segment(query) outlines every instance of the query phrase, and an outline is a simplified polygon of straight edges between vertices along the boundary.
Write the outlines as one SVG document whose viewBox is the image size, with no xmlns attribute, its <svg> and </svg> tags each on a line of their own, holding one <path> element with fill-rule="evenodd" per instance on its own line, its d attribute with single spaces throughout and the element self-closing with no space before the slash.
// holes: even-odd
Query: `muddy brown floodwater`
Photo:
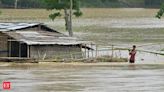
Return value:
<svg viewBox="0 0 164 92">
<path fill-rule="evenodd" d="M 163 92 L 164 90 L 164 65 L 162 64 L 153 64 L 155 65 L 147 64 L 138 64 L 134 65 L 126 64 L 104 65 L 84 65 L 86 64 L 80 65 L 72 65 L 58 64 L 60 65 L 52 64 L 46 64 L 48 65 L 40 64 L 17 64 L 11 65 L 5 64 L 1 64 L 0 71 L 0 80 L 1 82 L 6 81 L 10 81 L 12 84 L 11 88 L 11 92 Z M 3 92 L 2 88 L 0 88 L 0 92 L 1 90 Z"/>
</svg>

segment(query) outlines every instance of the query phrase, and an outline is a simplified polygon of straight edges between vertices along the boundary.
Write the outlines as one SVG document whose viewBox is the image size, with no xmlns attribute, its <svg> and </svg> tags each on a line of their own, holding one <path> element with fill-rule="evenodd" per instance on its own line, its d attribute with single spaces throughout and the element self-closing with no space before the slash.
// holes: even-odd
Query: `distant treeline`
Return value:
<svg viewBox="0 0 164 92">
<path fill-rule="evenodd" d="M 41 8 L 45 7 L 45 5 L 44 0 L 0 0 L 0 7 L 3 8 L 14 8 L 15 7 L 15 3 L 17 3 L 17 7 L 20 8 Z"/>
<path fill-rule="evenodd" d="M 109 8 L 113 7 L 111 8 L 126 7 L 124 8 L 128 7 L 137 8 L 135 7 L 144 8 L 159 8 L 162 3 L 164 3 L 164 0 L 79 0 L 81 1 L 80 6 L 83 7 L 93 7 L 108 8 L 109 6 Z M 0 0 L 0 7 L 3 8 L 14 8 L 16 4 L 17 6 L 17 8 L 44 8 L 46 6 L 44 2 L 44 0 Z"/>
</svg>

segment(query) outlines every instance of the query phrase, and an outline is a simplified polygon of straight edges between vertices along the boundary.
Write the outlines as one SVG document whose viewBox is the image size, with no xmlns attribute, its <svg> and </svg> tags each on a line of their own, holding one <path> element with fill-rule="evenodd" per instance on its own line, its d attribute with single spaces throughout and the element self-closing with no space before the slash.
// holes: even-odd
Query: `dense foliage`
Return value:
<svg viewBox="0 0 164 92">
<path fill-rule="evenodd" d="M 56 10 L 51 12 L 53 13 L 50 15 L 49 16 L 53 21 L 56 17 L 61 16 L 62 16 L 62 13 L 63 15 L 65 20 L 65 23 L 66 29 L 69 33 L 70 36 L 73 36 L 72 27 L 72 13 L 77 17 L 81 16 L 82 14 L 82 12 L 80 10 L 80 1 L 78 0 L 45 0 L 46 8 L 46 9 L 51 10 Z M 63 9 L 64 13 L 64 14 L 62 12 Z"/>
<path fill-rule="evenodd" d="M 163 3 L 160 9 L 157 13 L 156 17 L 160 19 L 163 15 L 164 11 L 164 5 Z"/>
<path fill-rule="evenodd" d="M 145 8 L 143 7 L 152 8 L 159 8 L 162 2 L 163 4 L 164 0 L 80 0 L 80 6 L 83 7 L 141 7 Z M 18 0 L 18 8 L 45 8 L 45 4 L 44 0 Z M 0 7 L 11 8 L 15 7 L 14 6 L 14 4 L 15 0 L 0 0 Z"/>
<path fill-rule="evenodd" d="M 60 10 L 65 10 L 70 9 L 70 0 L 45 0 L 46 8 L 49 10 L 55 10 L 53 9 L 58 10 L 59 10 L 58 12 L 54 12 L 54 13 L 50 15 L 50 18 L 54 20 L 56 17 L 61 16 L 61 11 Z M 79 0 L 73 0 L 73 7 L 72 7 L 74 11 L 73 14 L 77 17 L 81 16 L 82 14 L 82 12 L 80 10 Z"/>
</svg>

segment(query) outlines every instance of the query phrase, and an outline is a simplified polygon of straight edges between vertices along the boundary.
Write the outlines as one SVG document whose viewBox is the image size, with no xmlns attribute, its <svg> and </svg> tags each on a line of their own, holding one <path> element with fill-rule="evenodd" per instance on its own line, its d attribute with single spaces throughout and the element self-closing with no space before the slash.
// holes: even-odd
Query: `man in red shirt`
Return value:
<svg viewBox="0 0 164 92">
<path fill-rule="evenodd" d="M 136 47 L 137 46 L 133 45 L 133 49 L 130 51 L 129 49 L 130 61 L 129 59 L 130 63 L 135 63 L 135 59 L 136 51 Z"/>
</svg>

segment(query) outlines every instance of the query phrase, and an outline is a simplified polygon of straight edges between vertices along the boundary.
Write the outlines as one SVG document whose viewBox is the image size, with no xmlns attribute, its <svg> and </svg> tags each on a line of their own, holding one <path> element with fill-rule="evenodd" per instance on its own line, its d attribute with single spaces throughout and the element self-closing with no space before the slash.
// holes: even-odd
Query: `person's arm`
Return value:
<svg viewBox="0 0 164 92">
<path fill-rule="evenodd" d="M 134 52 L 135 56 L 137 52 L 136 53 L 136 49 Z"/>
<path fill-rule="evenodd" d="M 132 52 L 129 48 L 128 52 L 129 50 L 129 55 L 133 54 L 132 53 Z"/>
</svg>

